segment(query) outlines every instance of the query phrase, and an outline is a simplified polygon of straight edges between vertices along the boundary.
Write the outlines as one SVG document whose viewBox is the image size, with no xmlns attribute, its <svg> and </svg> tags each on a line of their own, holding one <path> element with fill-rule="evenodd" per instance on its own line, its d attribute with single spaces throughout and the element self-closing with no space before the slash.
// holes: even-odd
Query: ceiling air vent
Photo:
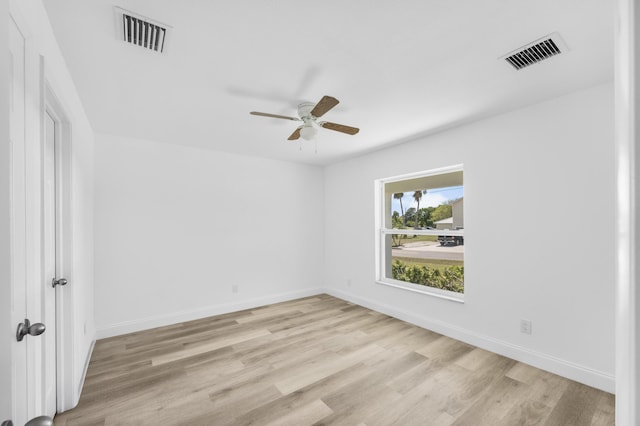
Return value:
<svg viewBox="0 0 640 426">
<path fill-rule="evenodd" d="M 165 51 L 167 46 L 167 37 L 171 29 L 171 27 L 138 14 L 116 7 L 115 6 L 116 22 L 116 29 L 119 39 L 123 40 L 127 43 L 141 47 L 145 49 L 161 53 Z"/>
<path fill-rule="evenodd" d="M 530 43 L 503 56 L 498 59 L 503 59 L 517 70 L 519 70 L 535 64 L 569 50 L 566 45 L 558 33 L 555 32 L 549 35 Z"/>
</svg>

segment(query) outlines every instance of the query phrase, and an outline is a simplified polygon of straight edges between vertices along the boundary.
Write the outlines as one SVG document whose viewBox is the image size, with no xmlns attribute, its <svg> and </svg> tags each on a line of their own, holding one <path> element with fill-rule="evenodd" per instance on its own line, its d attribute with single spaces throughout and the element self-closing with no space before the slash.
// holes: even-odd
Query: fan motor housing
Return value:
<svg viewBox="0 0 640 426">
<path fill-rule="evenodd" d="M 315 106 L 315 103 L 311 102 L 303 102 L 298 105 L 298 114 L 300 118 L 306 121 L 305 119 L 312 119 L 311 112 Z"/>
</svg>

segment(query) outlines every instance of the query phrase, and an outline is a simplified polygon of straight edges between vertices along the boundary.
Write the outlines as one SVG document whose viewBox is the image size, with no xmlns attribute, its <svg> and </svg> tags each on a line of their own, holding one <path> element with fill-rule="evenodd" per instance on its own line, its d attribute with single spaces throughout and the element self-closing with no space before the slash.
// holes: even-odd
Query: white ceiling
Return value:
<svg viewBox="0 0 640 426">
<path fill-rule="evenodd" d="M 613 2 L 606 0 L 448 0 L 363 1 L 239 0 L 229 1 L 193 0 L 44 0 L 51 23 L 95 132 L 142 138 L 183 145 L 313 164 L 326 164 L 446 128 L 610 80 L 613 75 Z M 313 142 L 291 142 L 286 140 L 299 123 L 249 115 L 250 110 L 295 116 L 299 101 L 318 101 L 324 94 L 336 97 L 342 102 L 322 118 L 362 129 L 355 137 L 322 129 L 318 135 L 316 155 Z M 114 5 L 173 26 L 166 54 L 155 54 L 117 40 Z M 498 57 L 557 30 L 571 51 L 517 72 Z"/>
</svg>

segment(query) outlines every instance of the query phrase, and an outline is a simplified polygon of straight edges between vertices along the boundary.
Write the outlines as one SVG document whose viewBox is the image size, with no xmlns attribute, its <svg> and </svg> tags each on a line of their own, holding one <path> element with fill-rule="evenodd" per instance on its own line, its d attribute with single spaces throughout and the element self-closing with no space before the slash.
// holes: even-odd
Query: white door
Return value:
<svg viewBox="0 0 640 426">
<path fill-rule="evenodd" d="M 42 393 L 44 414 L 53 417 L 56 411 L 56 295 L 59 285 L 53 286 L 53 280 L 57 279 L 57 258 L 56 254 L 57 248 L 57 197 L 58 191 L 56 175 L 56 146 L 58 134 L 56 121 L 47 110 L 45 114 L 45 133 L 43 151 L 43 203 L 42 207 L 43 213 L 43 266 L 42 301 L 43 313 L 42 317 L 47 327 L 40 354 L 42 363 L 43 383 Z"/>
<path fill-rule="evenodd" d="M 12 296 L 11 305 L 11 319 L 14 329 L 26 319 L 26 293 L 27 289 L 26 274 L 26 223 L 25 148 L 26 144 L 25 129 L 25 95 L 26 91 L 25 64 L 25 37 L 14 20 L 9 18 L 10 58 L 11 63 L 10 106 L 10 152 L 11 174 L 10 219 L 11 285 Z M 24 424 L 28 419 L 28 402 L 27 349 L 30 342 L 27 337 L 20 342 L 13 335 L 8 337 L 12 340 L 8 346 L 12 352 L 12 408 L 14 424 Z"/>
<path fill-rule="evenodd" d="M 51 416 L 55 413 L 56 403 L 55 292 L 50 281 L 55 274 L 55 190 L 55 139 L 50 139 L 54 151 L 52 159 L 46 158 L 50 154 L 45 151 L 46 141 L 41 145 L 39 134 L 41 113 L 34 101 L 40 96 L 37 79 L 34 75 L 37 67 L 34 63 L 35 54 L 32 38 L 25 33 L 28 27 L 17 3 L 12 2 L 9 21 L 10 71 L 9 109 L 10 217 L 10 312 L 12 333 L 4 337 L 1 348 L 11 350 L 11 419 L 15 425 L 25 424 L 30 418 L 46 414 Z M 54 275 L 48 278 L 48 286 L 43 282 L 43 274 L 53 261 Z M 23 327 L 25 334 L 18 339 L 16 333 L 19 324 L 26 325 L 29 320 L 32 327 Z M 43 328 L 34 323 L 45 323 L 46 330 L 42 336 Z M 9 420 L 1 417 L 0 421 Z"/>
</svg>

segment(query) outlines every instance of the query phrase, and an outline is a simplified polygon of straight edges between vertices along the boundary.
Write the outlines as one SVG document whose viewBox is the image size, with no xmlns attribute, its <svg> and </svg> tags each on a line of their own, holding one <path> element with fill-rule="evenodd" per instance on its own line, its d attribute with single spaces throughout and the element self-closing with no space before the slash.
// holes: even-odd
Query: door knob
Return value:
<svg viewBox="0 0 640 426">
<path fill-rule="evenodd" d="M 34 418 L 29 421 L 24 425 L 26 426 L 51 426 L 53 425 L 53 421 L 50 417 L 46 416 L 41 416 Z"/>
<path fill-rule="evenodd" d="M 58 285 L 59 285 L 63 286 L 67 284 L 68 280 L 64 278 L 56 279 L 55 276 L 52 280 L 52 287 L 54 287 L 54 288 Z"/>
<path fill-rule="evenodd" d="M 51 426 L 53 425 L 53 421 L 50 417 L 46 416 L 41 416 L 34 418 L 29 421 L 24 425 L 26 426 Z M 4 420 L 0 425 L 1 426 L 13 426 L 13 422 L 10 420 Z"/>
<path fill-rule="evenodd" d="M 36 336 L 40 335 L 46 331 L 46 327 L 43 323 L 37 323 L 31 324 L 29 320 L 25 318 L 24 323 L 19 324 L 17 329 L 16 334 L 17 341 L 22 341 L 24 337 L 28 334 L 32 336 Z"/>
</svg>

